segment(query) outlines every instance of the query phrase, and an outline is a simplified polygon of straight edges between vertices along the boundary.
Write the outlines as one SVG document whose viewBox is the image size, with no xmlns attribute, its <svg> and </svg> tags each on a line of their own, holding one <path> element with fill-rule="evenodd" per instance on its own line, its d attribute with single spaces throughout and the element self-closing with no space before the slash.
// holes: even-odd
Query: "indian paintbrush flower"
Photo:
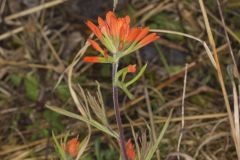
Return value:
<svg viewBox="0 0 240 160">
<path fill-rule="evenodd" d="M 130 160 L 134 160 L 136 155 L 133 144 L 132 143 L 130 138 L 126 144 L 126 149 L 127 155 L 129 159 Z"/>
<path fill-rule="evenodd" d="M 104 63 L 110 63 L 118 61 L 120 58 L 131 53 L 144 46 L 150 43 L 159 38 L 155 33 L 148 34 L 149 32 L 149 28 L 147 27 L 135 27 L 131 28 L 130 25 L 130 18 L 131 17 L 127 16 L 120 18 L 116 17 L 114 13 L 110 11 L 106 14 L 106 20 L 104 20 L 100 17 L 98 17 L 98 26 L 97 26 L 93 23 L 91 21 L 87 21 L 86 24 L 96 36 L 100 41 L 105 48 L 112 54 L 112 58 L 106 58 L 109 57 L 109 56 L 106 50 L 104 51 L 96 41 L 92 40 L 88 40 L 88 42 L 92 45 L 95 50 L 101 53 L 103 57 L 99 57 L 99 59 L 98 60 L 95 56 L 94 58 L 86 57 L 84 59 L 85 62 L 90 62 L 97 63 L 95 62 Z M 101 59 L 104 57 L 106 59 Z"/>
<path fill-rule="evenodd" d="M 80 143 L 79 145 L 79 143 L 77 138 L 73 138 L 71 139 L 66 143 L 68 144 L 62 144 L 62 149 L 68 154 L 72 157 L 76 157 L 78 153 Z"/>
<path fill-rule="evenodd" d="M 129 81 L 125 83 L 125 77 L 127 73 L 136 73 L 136 65 L 130 65 L 118 71 L 118 65 L 119 59 L 129 54 L 150 43 L 159 38 L 155 33 L 149 33 L 149 27 L 130 27 L 130 17 L 128 16 L 117 18 L 113 12 L 109 11 L 106 15 L 106 19 L 104 20 L 100 17 L 98 17 L 98 26 L 91 22 L 92 21 L 87 21 L 86 24 L 91 30 L 99 40 L 104 48 L 101 47 L 95 40 L 89 39 L 88 41 L 96 51 L 100 52 L 102 56 L 90 56 L 84 57 L 83 61 L 87 62 L 98 63 L 112 63 L 112 74 L 113 86 L 112 84 L 114 108 L 116 120 L 119 131 L 119 144 L 121 149 L 122 155 L 123 160 L 135 160 L 135 152 L 134 147 L 130 139 L 125 146 L 124 133 L 121 120 L 120 112 L 120 108 L 118 100 L 118 87 L 122 89 L 128 96 L 129 98 L 133 98 L 133 95 L 129 92 L 127 87 L 136 81 L 143 73 L 146 68 L 146 65 L 144 65 L 137 75 Z M 122 77 L 121 82 L 118 78 Z"/>
</svg>

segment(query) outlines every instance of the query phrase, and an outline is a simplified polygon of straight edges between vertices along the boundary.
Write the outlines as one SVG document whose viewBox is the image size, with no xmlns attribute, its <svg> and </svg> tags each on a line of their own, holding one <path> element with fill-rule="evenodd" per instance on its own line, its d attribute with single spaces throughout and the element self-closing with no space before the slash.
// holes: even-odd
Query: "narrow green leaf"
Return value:
<svg viewBox="0 0 240 160">
<path fill-rule="evenodd" d="M 118 80 L 120 76 L 126 74 L 127 72 L 127 67 L 125 67 L 123 68 L 116 73 L 115 78 L 117 80 Z"/>
<path fill-rule="evenodd" d="M 173 110 L 173 108 L 170 112 L 169 116 L 163 127 L 163 128 L 159 136 L 158 137 L 158 138 L 154 144 L 150 149 L 146 157 L 146 160 L 151 160 L 158 147 L 158 146 L 160 143 L 167 129 L 171 119 Z"/>
<path fill-rule="evenodd" d="M 94 142 L 95 155 L 96 155 L 97 160 L 101 160 L 100 153 L 100 140 L 98 137 Z"/>
<path fill-rule="evenodd" d="M 134 99 L 134 95 L 126 88 L 128 87 L 123 86 L 122 89 L 127 95 L 129 99 L 132 99 L 130 100 Z"/>
<path fill-rule="evenodd" d="M 63 142 L 65 144 L 66 144 L 69 136 L 70 135 L 70 131 L 67 131 L 67 132 L 64 137 Z"/>
<path fill-rule="evenodd" d="M 125 80 L 125 78 L 127 74 L 127 72 L 124 72 L 122 76 L 121 82 L 124 82 Z"/>
<path fill-rule="evenodd" d="M 116 84 L 116 86 L 117 86 L 123 90 L 129 98 L 130 99 L 134 99 L 134 95 L 131 94 L 130 91 L 129 91 L 124 83 L 118 81 Z"/>
<path fill-rule="evenodd" d="M 64 151 L 61 146 L 57 140 L 55 135 L 53 131 L 52 134 L 52 136 L 54 141 L 55 147 L 56 152 L 59 154 L 61 160 L 65 160 L 65 158 L 66 156 Z"/>
<path fill-rule="evenodd" d="M 147 64 L 145 64 L 136 76 L 131 80 L 124 85 L 127 87 L 132 84 L 139 79 L 144 72 L 147 66 Z"/>
</svg>

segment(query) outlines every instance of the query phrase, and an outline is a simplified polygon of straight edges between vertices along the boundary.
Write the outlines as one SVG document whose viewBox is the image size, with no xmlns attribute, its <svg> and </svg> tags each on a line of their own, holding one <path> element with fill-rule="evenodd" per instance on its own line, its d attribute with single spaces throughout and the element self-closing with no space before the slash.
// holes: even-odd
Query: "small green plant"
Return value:
<svg viewBox="0 0 240 160">
<path fill-rule="evenodd" d="M 71 95 L 78 109 L 81 114 L 79 115 L 54 106 L 47 105 L 48 108 L 59 113 L 82 121 L 86 123 L 88 127 L 89 134 L 85 139 L 82 146 L 78 148 L 78 155 L 76 159 L 79 158 L 83 151 L 85 150 L 91 134 L 91 126 L 93 126 L 99 130 L 116 139 L 120 147 L 120 159 L 125 160 L 150 160 L 156 151 L 161 140 L 168 126 L 171 116 L 172 111 L 169 117 L 156 141 L 151 140 L 145 149 L 147 141 L 145 138 L 139 145 L 135 134 L 134 136 L 135 146 L 130 139 L 125 144 L 125 139 L 120 112 L 120 109 L 118 97 L 118 88 L 122 89 L 131 100 L 134 97 L 127 88 L 139 79 L 146 69 L 147 65 L 146 63 L 131 80 L 126 81 L 126 77 L 128 73 L 135 73 L 137 69 L 135 64 L 131 64 L 119 70 L 118 68 L 120 60 L 124 57 L 159 38 L 155 33 L 149 33 L 149 27 L 130 27 L 130 17 L 128 16 L 121 18 L 116 17 L 114 13 L 110 11 L 106 15 L 106 21 L 99 17 L 98 22 L 99 26 L 97 26 L 90 21 L 85 22 L 105 48 L 104 49 L 95 41 L 90 38 L 85 46 L 91 44 L 94 49 L 100 52 L 100 56 L 86 56 L 83 58 L 83 62 L 102 63 L 112 64 L 112 95 L 115 113 L 115 115 L 118 131 L 114 131 L 109 124 L 105 109 L 105 107 L 100 89 L 100 85 L 98 83 L 98 91 L 95 96 L 89 92 L 84 90 L 79 86 L 73 89 L 71 81 L 71 72 L 74 64 L 69 67 L 68 78 L 69 82 L 68 83 Z M 55 144 L 59 154 L 62 157 L 66 157 L 67 150 L 62 149 L 61 145 L 57 142 L 56 138 L 53 134 Z M 85 52 L 87 47 L 83 47 L 83 53 Z M 65 140 L 63 144 L 67 144 Z M 92 116 L 93 113 L 96 116 Z"/>
</svg>

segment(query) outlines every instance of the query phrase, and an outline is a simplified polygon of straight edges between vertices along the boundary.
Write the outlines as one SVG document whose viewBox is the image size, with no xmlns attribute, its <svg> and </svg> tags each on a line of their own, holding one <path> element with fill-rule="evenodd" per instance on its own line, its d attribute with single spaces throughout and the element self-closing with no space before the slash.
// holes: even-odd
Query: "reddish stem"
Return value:
<svg viewBox="0 0 240 160">
<path fill-rule="evenodd" d="M 121 149 L 121 153 L 123 158 L 123 160 L 128 160 L 127 153 L 126 154 L 126 149 L 124 137 L 124 130 L 122 126 L 122 122 L 121 119 L 119 103 L 118 98 L 118 88 L 115 84 L 116 80 L 115 81 L 115 76 L 117 72 L 118 68 L 118 62 L 114 63 L 113 62 L 112 69 L 112 80 L 113 82 L 112 87 L 113 95 L 113 99 L 115 114 L 117 125 L 119 132 L 119 144 Z"/>
</svg>

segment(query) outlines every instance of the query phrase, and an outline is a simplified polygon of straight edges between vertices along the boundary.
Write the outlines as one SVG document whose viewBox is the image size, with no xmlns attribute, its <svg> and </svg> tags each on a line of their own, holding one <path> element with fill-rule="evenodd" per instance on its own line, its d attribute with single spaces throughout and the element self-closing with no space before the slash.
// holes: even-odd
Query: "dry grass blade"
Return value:
<svg viewBox="0 0 240 160">
<path fill-rule="evenodd" d="M 203 45 L 210 60 L 215 69 L 216 69 L 216 63 L 214 59 L 213 55 L 206 43 L 207 42 L 203 42 Z"/>
<path fill-rule="evenodd" d="M 194 159 L 196 159 L 197 155 L 198 157 L 199 152 L 203 147 L 204 146 L 212 141 L 213 141 L 222 137 L 229 136 L 229 133 L 225 132 L 221 132 L 223 133 L 218 133 L 209 137 L 206 138 L 199 146 L 196 151 L 195 156 L 194 154 Z"/>
<path fill-rule="evenodd" d="M 141 148 L 139 152 L 140 152 L 139 160 L 146 160 L 146 157 L 149 152 L 150 149 L 153 144 L 154 141 L 152 139 L 149 141 L 148 142 L 147 135 L 146 131 L 144 131 L 139 138 Z"/>
<path fill-rule="evenodd" d="M 227 117 L 227 113 L 219 113 L 215 114 L 206 114 L 202 115 L 190 116 L 185 116 L 184 119 L 186 121 L 201 120 L 218 119 L 224 118 Z M 130 127 L 131 125 L 134 126 L 143 126 L 147 124 L 144 122 L 136 122 L 129 125 L 130 124 L 125 124 L 122 126 L 126 127 Z M 159 119 L 155 118 L 154 120 L 156 124 L 165 123 L 167 120 L 167 118 L 163 117 L 165 118 L 161 118 Z M 170 122 L 180 122 L 182 121 L 182 117 L 175 117 L 170 120 Z"/>
<path fill-rule="evenodd" d="M 43 31 L 41 27 L 40 30 L 41 34 L 46 42 L 52 53 L 54 57 L 58 62 L 62 71 L 65 69 L 64 64 L 60 57 L 59 56 L 59 55 L 55 49 L 51 42 L 44 31 Z"/>
<path fill-rule="evenodd" d="M 184 112 L 185 98 L 186 92 L 187 76 L 187 72 L 188 64 L 186 64 L 185 69 L 184 83 L 183 88 L 182 104 L 182 109 L 181 114 L 182 118 L 181 123 L 182 123 L 181 130 L 178 142 L 177 151 L 178 152 L 180 152 L 180 147 L 183 134 L 184 124 Z M 180 160 L 180 156 L 178 156 L 178 160 Z"/>
<path fill-rule="evenodd" d="M 65 70 L 58 79 L 58 80 L 54 88 L 55 89 L 56 89 L 58 85 L 59 85 L 65 74 L 66 72 L 68 75 L 68 84 L 70 92 L 72 91 L 70 90 L 73 90 L 72 85 L 72 81 L 71 83 L 72 78 L 72 74 L 74 66 L 78 63 L 81 58 L 86 51 L 90 44 L 87 41 L 82 48 L 78 51 L 72 62 Z M 90 38 L 94 35 L 92 34 L 88 37 Z M 71 93 L 75 94 L 73 92 Z M 76 100 L 75 104 L 77 102 Z"/>
<path fill-rule="evenodd" d="M 0 1 L 0 15 L 1 17 L 3 13 L 6 6 L 6 4 L 7 0 L 4 0 Z M 1 23 L 1 18 L 0 21 Z"/>
<path fill-rule="evenodd" d="M 144 87 L 144 94 L 146 98 L 146 102 L 148 110 L 150 122 L 151 132 L 152 130 L 152 136 L 154 143 L 157 139 L 155 125 L 154 119 L 153 116 L 154 118 L 152 111 L 150 100 L 149 93 L 146 87 Z M 157 159 L 158 160 L 160 160 L 160 150 L 158 150 L 156 151 Z"/>
<path fill-rule="evenodd" d="M 89 44 L 87 41 L 82 48 L 78 51 L 72 62 L 59 77 L 57 82 L 54 88 L 54 90 L 55 90 L 62 80 L 66 72 L 68 75 L 68 84 L 70 92 L 71 92 L 72 88 L 72 81 L 71 83 L 72 77 L 72 73 L 74 66 L 78 63 L 80 59 L 86 51 L 89 46 Z M 90 37 L 94 36 L 92 35 L 94 34 L 90 35 Z M 72 94 L 74 94 L 73 91 Z M 75 104 L 77 102 L 76 100 Z"/>
<path fill-rule="evenodd" d="M 142 79 L 144 83 L 144 95 L 147 107 L 150 123 L 151 131 L 151 135 L 154 142 L 156 141 L 157 137 L 156 133 L 156 129 L 154 121 L 154 117 L 151 104 L 149 93 L 147 86 L 147 83 L 144 75 L 142 75 Z M 137 52 L 137 59 L 140 67 L 141 69 L 143 65 L 140 57 L 139 52 Z M 160 152 L 159 148 L 156 152 L 157 158 L 157 160 L 160 160 Z"/>
<path fill-rule="evenodd" d="M 239 101 L 239 95 L 237 93 L 237 88 L 234 82 L 233 85 L 233 93 L 234 109 L 234 117 L 235 127 L 235 131 L 237 143 L 237 144 L 240 148 L 240 130 L 239 123 L 240 125 L 239 120 L 239 104 L 238 99 Z"/>
<path fill-rule="evenodd" d="M 205 49 L 208 56 L 213 66 L 216 68 L 216 63 L 215 61 L 212 53 L 208 47 L 205 41 L 202 40 L 194 36 L 188 34 L 175 31 L 166 30 L 158 29 L 153 29 L 149 30 L 152 32 L 163 33 L 172 34 L 182 36 L 193 39 L 201 43 Z"/>
<path fill-rule="evenodd" d="M 140 160 L 140 146 L 139 146 L 137 138 L 138 136 L 135 131 L 133 126 L 130 121 L 130 125 L 131 129 L 135 144 L 136 148 L 137 156 Z"/>
<path fill-rule="evenodd" d="M 166 159 L 170 159 L 171 156 L 176 156 L 184 158 L 186 160 L 193 160 L 195 159 L 190 156 L 184 153 L 180 153 L 178 152 L 176 153 L 171 153 L 167 156 L 170 157 Z"/>
<path fill-rule="evenodd" d="M 227 29 L 224 18 L 223 13 L 220 2 L 221 1 L 217 0 L 218 7 L 220 15 L 222 22 L 223 27 L 224 29 L 224 33 L 226 38 L 230 53 L 234 66 L 234 70 L 236 74 L 237 79 L 238 77 L 239 83 L 240 81 L 240 77 L 237 65 L 233 52 L 230 40 L 228 34 Z"/>
<path fill-rule="evenodd" d="M 45 3 L 44 3 L 38 6 L 31 8 L 15 14 L 10 15 L 5 17 L 4 20 L 7 21 L 15 19 L 31 14 L 39 11 L 44 9 L 52 7 L 67 1 L 68 0 L 56 0 L 52 1 L 49 2 Z"/>
<path fill-rule="evenodd" d="M 231 37 L 237 41 L 239 43 L 240 43 L 240 39 L 239 36 L 236 35 L 229 27 L 225 26 L 227 31 Z M 221 26 L 224 27 L 222 22 L 212 13 L 208 10 L 206 10 L 207 14 Z"/>
<path fill-rule="evenodd" d="M 225 103 L 226 109 L 227 111 L 230 124 L 233 141 L 234 141 L 238 157 L 239 160 L 240 158 L 240 146 L 239 146 L 236 138 L 236 134 L 233 117 L 229 101 L 227 93 L 224 82 L 223 76 L 220 65 L 215 43 L 211 29 L 207 15 L 204 5 L 203 0 L 199 0 L 199 2 L 203 16 L 207 32 L 208 36 L 209 42 L 212 48 L 214 57 L 216 64 L 217 73 L 218 77 L 221 87 Z"/>
<path fill-rule="evenodd" d="M 75 56 L 73 61 L 66 70 L 68 74 L 68 85 L 70 93 L 78 109 L 82 115 L 86 115 L 85 111 L 82 106 L 78 99 L 78 97 L 74 90 L 72 86 L 73 86 L 72 83 L 72 76 L 74 67 L 79 61 L 82 56 L 86 51 L 89 45 L 87 42 L 79 51 L 76 56 Z M 57 82 L 60 83 L 60 80 Z"/>
<path fill-rule="evenodd" d="M 21 160 L 25 159 L 32 154 L 34 154 L 34 153 L 39 151 L 44 150 L 45 146 L 45 144 L 40 144 L 42 145 L 39 145 L 35 147 L 23 152 L 19 152 L 18 154 L 12 155 L 12 156 L 11 160 Z"/>
<path fill-rule="evenodd" d="M 233 99 L 234 115 L 235 131 L 237 143 L 240 147 L 240 133 L 239 118 L 239 97 L 236 84 L 235 84 L 234 80 L 233 71 L 234 69 L 232 67 L 228 67 L 228 73 L 232 84 L 233 90 L 232 88 L 233 92 L 232 90 L 233 94 Z M 238 88 L 239 89 L 240 89 L 239 85 Z"/>
<path fill-rule="evenodd" d="M 238 78 L 239 84 L 240 82 L 240 77 L 237 65 L 237 63 L 234 56 L 231 43 L 228 35 L 227 28 L 226 23 L 225 25 L 225 20 L 224 20 L 222 8 L 219 0 L 217 0 L 218 8 L 221 18 L 224 31 L 224 32 L 227 42 L 230 53 L 233 63 L 234 67 L 234 71 L 236 71 L 233 73 L 236 73 L 236 77 Z"/>
<path fill-rule="evenodd" d="M 134 16 L 134 18 L 136 18 L 146 13 L 155 7 L 155 4 L 150 4 L 148 5 L 144 8 L 143 8 L 135 13 Z"/>
<path fill-rule="evenodd" d="M 113 11 L 115 11 L 118 3 L 118 0 L 113 0 Z"/>
<path fill-rule="evenodd" d="M 154 15 L 166 9 L 173 7 L 175 4 L 173 3 L 168 3 L 169 1 L 170 0 L 166 0 L 164 1 L 159 4 L 154 8 L 152 9 L 147 13 L 146 13 L 140 21 L 139 23 L 142 24 L 144 24 L 146 21 L 147 20 Z"/>
<path fill-rule="evenodd" d="M 52 70 L 58 73 L 61 73 L 62 72 L 59 68 L 54 66 L 50 64 L 43 65 L 41 64 L 33 64 L 27 63 L 24 61 L 13 61 L 5 60 L 1 58 L 0 59 L 0 65 L 8 65 L 17 67 L 28 68 L 37 68 L 41 69 Z"/>
<path fill-rule="evenodd" d="M 0 156 L 6 156 L 8 154 L 19 151 L 23 149 L 30 148 L 32 148 L 38 145 L 45 144 L 46 144 L 47 140 L 47 138 L 43 138 L 45 139 L 38 140 L 24 145 L 19 146 L 11 147 L 5 150 L 1 151 L 0 152 Z M 57 138 L 61 138 L 65 136 L 62 134 L 57 136 L 55 137 Z"/>
<path fill-rule="evenodd" d="M 15 29 L 14 29 L 0 35 L 0 41 L 1 41 L 9 37 L 10 37 L 15 34 L 22 32 L 24 29 L 24 27 L 19 27 Z"/>
</svg>

